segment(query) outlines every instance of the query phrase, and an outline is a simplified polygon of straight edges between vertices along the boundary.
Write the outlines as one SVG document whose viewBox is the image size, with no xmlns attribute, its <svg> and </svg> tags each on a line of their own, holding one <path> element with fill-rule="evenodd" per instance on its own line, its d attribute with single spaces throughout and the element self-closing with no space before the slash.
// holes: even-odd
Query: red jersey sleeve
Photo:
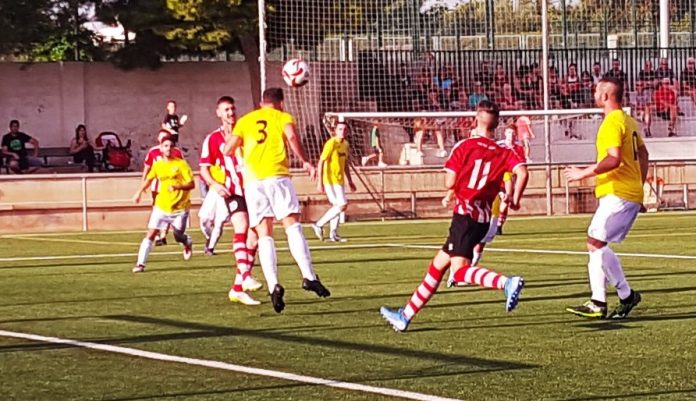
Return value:
<svg viewBox="0 0 696 401">
<path fill-rule="evenodd" d="M 199 161 L 199 166 L 210 166 L 214 164 L 213 155 L 211 151 L 211 139 L 210 141 L 212 135 L 208 135 L 205 139 L 201 148 L 201 153 Z"/>
<path fill-rule="evenodd" d="M 155 161 L 156 156 L 155 153 L 156 148 L 151 148 L 146 155 L 146 157 L 144 161 L 144 166 L 149 167 L 151 167 Z"/>
<path fill-rule="evenodd" d="M 526 164 L 525 160 L 515 151 L 510 149 L 506 149 L 507 154 L 506 161 L 506 171 L 513 172 L 518 166 Z"/>
<path fill-rule="evenodd" d="M 453 173 L 457 175 L 463 166 L 464 146 L 465 141 L 462 141 L 455 145 L 455 146 L 451 152 L 450 155 L 445 163 L 444 168 L 445 170 Z"/>
<path fill-rule="evenodd" d="M 176 147 L 172 149 L 172 154 L 171 152 L 172 157 L 177 158 L 183 159 L 184 157 L 182 151 L 178 148 Z"/>
</svg>

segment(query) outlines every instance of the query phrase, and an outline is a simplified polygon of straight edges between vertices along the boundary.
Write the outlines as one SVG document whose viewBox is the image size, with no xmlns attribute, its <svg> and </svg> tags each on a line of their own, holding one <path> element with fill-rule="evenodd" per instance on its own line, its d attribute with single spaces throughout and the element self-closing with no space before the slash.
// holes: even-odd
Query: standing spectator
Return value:
<svg viewBox="0 0 696 401">
<path fill-rule="evenodd" d="M 161 128 L 166 130 L 170 132 L 172 141 L 175 146 L 178 142 L 179 138 L 179 131 L 182 126 L 186 123 L 188 116 L 183 114 L 180 119 L 176 112 L 177 107 L 177 103 L 173 100 L 168 100 L 166 107 L 166 112 L 167 112 L 161 125 Z"/>
<path fill-rule="evenodd" d="M 655 92 L 654 96 L 655 108 L 658 116 L 665 120 L 669 120 L 668 131 L 668 136 L 672 137 L 677 135 L 675 131 L 677 120 L 678 111 L 677 102 L 677 96 L 670 83 L 670 78 L 666 77 L 662 79 L 660 87 Z"/>
<path fill-rule="evenodd" d="M 652 92 L 647 87 L 647 81 L 639 80 L 635 86 L 636 90 L 634 106 L 636 110 L 636 117 L 645 124 L 645 137 L 651 137 L 652 135 L 651 131 L 652 113 L 653 104 L 652 103 Z"/>
<path fill-rule="evenodd" d="M 643 84 L 644 89 L 652 93 L 652 92 L 656 87 L 658 85 L 656 72 L 653 70 L 653 66 L 652 61 L 648 59 L 644 63 L 644 68 L 639 73 L 639 81 L 644 83 Z"/>
<path fill-rule="evenodd" d="M 693 102 L 696 103 L 696 60 L 692 57 L 687 58 L 687 64 L 686 68 L 682 72 L 680 78 L 682 87 L 682 91 L 684 95 L 690 96 Z"/>
<path fill-rule="evenodd" d="M 70 154 L 72 154 L 74 162 L 79 164 L 84 162 L 88 168 L 88 172 L 93 172 L 94 170 L 96 160 L 95 155 L 95 146 L 92 140 L 88 137 L 85 124 L 79 124 L 75 130 L 75 137 L 71 140 L 70 149 Z"/>
<path fill-rule="evenodd" d="M 383 148 L 380 136 L 379 129 L 378 125 L 373 125 L 370 135 L 370 142 L 372 153 L 366 156 L 362 156 L 361 162 L 362 166 L 366 166 L 372 159 L 377 159 L 377 166 L 383 168 L 389 166 L 384 162 L 383 155 Z"/>
<path fill-rule="evenodd" d="M 528 163 L 532 162 L 530 158 L 530 152 L 531 150 L 530 143 L 535 137 L 531 124 L 531 119 L 527 116 L 519 116 L 515 122 L 517 129 L 517 133 L 519 142 L 521 143 L 524 150 L 524 155 L 525 159 Z"/>
<path fill-rule="evenodd" d="M 619 59 L 615 58 L 612 61 L 612 67 L 603 77 L 615 78 L 621 81 L 624 87 L 624 91 L 626 91 L 628 87 L 627 82 L 627 75 L 621 68 L 621 63 Z"/>
<path fill-rule="evenodd" d="M 660 58 L 659 66 L 655 74 L 657 80 L 663 81 L 665 77 L 668 78 L 670 82 L 669 83 L 670 85 L 674 85 L 675 75 L 673 71 L 669 66 L 667 58 Z"/>
<path fill-rule="evenodd" d="M 601 65 L 599 62 L 595 62 L 592 67 L 592 71 L 591 76 L 593 80 L 593 85 L 596 85 L 595 86 L 600 82 L 603 77 L 603 75 L 601 71 Z"/>
<path fill-rule="evenodd" d="M 468 104 L 469 106 L 469 110 L 475 110 L 479 103 L 484 100 L 489 100 L 488 96 L 485 94 L 483 86 L 481 81 L 474 82 L 472 91 L 470 97 L 469 95 L 469 100 Z"/>
<path fill-rule="evenodd" d="M 18 120 L 11 120 L 9 125 L 10 131 L 2 137 L 2 143 L 3 157 L 8 158 L 8 165 L 11 170 L 17 174 L 24 173 L 32 173 L 42 166 L 41 160 L 38 158 L 39 144 L 38 140 L 19 130 L 20 124 Z M 26 146 L 27 142 L 31 144 L 33 148 L 33 156 L 29 156 Z"/>
</svg>

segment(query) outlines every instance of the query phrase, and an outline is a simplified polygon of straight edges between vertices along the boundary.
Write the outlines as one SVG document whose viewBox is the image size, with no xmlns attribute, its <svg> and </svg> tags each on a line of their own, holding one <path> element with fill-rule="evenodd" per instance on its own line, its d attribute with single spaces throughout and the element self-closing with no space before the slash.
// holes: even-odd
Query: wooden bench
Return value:
<svg viewBox="0 0 696 401">
<path fill-rule="evenodd" d="M 59 167 L 72 166 L 73 155 L 70 152 L 70 147 L 39 147 L 38 157 L 43 159 L 43 167 Z M 49 158 L 69 159 L 62 163 L 49 163 Z M 101 160 L 101 152 L 95 152 L 95 165 L 98 166 Z M 81 166 L 83 164 L 77 164 L 77 166 Z"/>
</svg>

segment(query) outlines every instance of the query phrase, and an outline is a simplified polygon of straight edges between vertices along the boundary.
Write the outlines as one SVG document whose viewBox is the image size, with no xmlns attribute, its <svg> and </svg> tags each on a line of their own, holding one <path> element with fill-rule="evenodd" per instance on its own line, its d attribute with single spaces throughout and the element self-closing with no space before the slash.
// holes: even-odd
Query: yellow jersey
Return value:
<svg viewBox="0 0 696 401">
<path fill-rule="evenodd" d="M 598 163 L 606 157 L 610 148 L 620 148 L 620 154 L 621 162 L 619 167 L 609 172 L 597 175 L 595 193 L 598 198 L 611 194 L 628 201 L 643 203 L 643 186 L 640 165 L 638 159 L 638 149 L 645 144 L 639 134 L 640 130 L 637 121 L 622 110 L 615 110 L 606 115 L 599 129 L 596 142 Z"/>
<path fill-rule="evenodd" d="M 284 130 L 287 125 L 294 123 L 294 118 L 288 113 L 269 107 L 263 107 L 257 110 L 249 112 L 238 120 L 231 134 L 242 139 L 242 153 L 244 161 L 244 178 L 246 182 L 261 180 L 268 178 L 282 176 L 289 176 L 289 161 Z"/>
<path fill-rule="evenodd" d="M 324 145 L 320 159 L 324 164 L 322 174 L 322 183 L 326 185 L 344 185 L 344 176 L 349 145 L 346 139 L 340 139 L 336 137 L 331 137 Z"/>
<path fill-rule="evenodd" d="M 173 213 L 183 211 L 190 207 L 190 191 L 178 190 L 172 191 L 168 190 L 170 185 L 183 185 L 193 181 L 193 175 L 189 164 L 183 159 L 174 159 L 166 160 L 162 159 L 155 162 L 147 176 L 147 179 L 158 179 L 160 183 L 160 189 L 155 200 L 155 207 L 156 207 L 167 213 Z"/>
<path fill-rule="evenodd" d="M 500 216 L 501 197 L 502 196 L 498 195 L 493 202 L 491 208 L 491 216 L 492 218 L 496 218 Z"/>
</svg>

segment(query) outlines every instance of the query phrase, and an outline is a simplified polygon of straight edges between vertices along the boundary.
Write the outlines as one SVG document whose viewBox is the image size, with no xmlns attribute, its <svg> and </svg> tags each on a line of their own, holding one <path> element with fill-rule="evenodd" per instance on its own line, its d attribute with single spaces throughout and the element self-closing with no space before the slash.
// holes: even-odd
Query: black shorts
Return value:
<svg viewBox="0 0 696 401">
<path fill-rule="evenodd" d="M 238 212 L 248 212 L 247 204 L 244 197 L 234 194 L 227 198 L 226 201 L 230 215 L 232 215 Z"/>
<path fill-rule="evenodd" d="M 656 115 L 664 120 L 670 120 L 671 116 L 669 111 L 658 111 L 657 110 Z"/>
<path fill-rule="evenodd" d="M 476 222 L 468 215 L 461 215 L 455 214 L 452 219 L 447 240 L 441 249 L 452 257 L 463 257 L 472 260 L 474 247 L 484 239 L 489 229 L 489 223 L 480 223 Z"/>
</svg>

